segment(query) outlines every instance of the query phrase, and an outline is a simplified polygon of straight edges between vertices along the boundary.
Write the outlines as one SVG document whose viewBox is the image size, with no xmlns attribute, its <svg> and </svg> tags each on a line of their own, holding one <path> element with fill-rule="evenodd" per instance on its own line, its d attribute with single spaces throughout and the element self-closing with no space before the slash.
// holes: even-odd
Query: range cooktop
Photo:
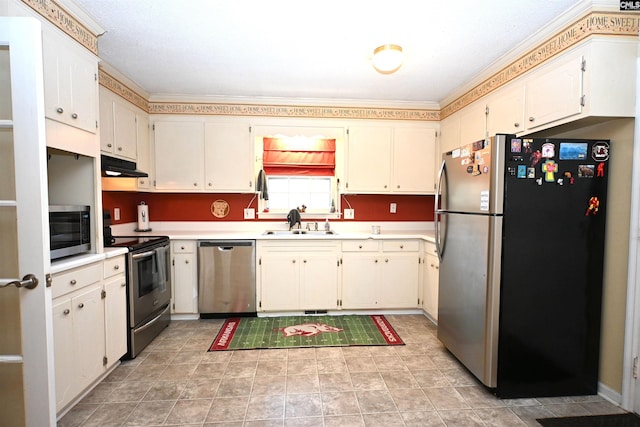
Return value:
<svg viewBox="0 0 640 427">
<path fill-rule="evenodd" d="M 158 244 L 164 243 L 169 241 L 169 236 L 114 236 L 111 242 L 105 246 L 112 247 L 125 247 L 131 250 L 137 250 L 146 248 L 154 246 Z"/>
</svg>

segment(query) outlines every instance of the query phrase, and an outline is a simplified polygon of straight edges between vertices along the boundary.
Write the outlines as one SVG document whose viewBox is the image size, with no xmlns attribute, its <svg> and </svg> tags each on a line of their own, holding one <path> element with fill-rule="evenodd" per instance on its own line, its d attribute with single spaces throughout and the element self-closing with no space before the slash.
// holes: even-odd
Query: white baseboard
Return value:
<svg viewBox="0 0 640 427">
<path fill-rule="evenodd" d="M 600 381 L 598 384 L 598 395 L 618 406 L 622 406 L 622 395 L 618 392 L 603 384 Z"/>
</svg>

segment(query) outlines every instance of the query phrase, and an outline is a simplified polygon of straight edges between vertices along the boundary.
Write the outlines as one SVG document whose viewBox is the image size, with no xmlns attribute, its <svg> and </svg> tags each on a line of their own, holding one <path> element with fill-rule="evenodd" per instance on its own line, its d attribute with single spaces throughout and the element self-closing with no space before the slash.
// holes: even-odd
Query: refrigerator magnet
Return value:
<svg viewBox="0 0 640 427">
<path fill-rule="evenodd" d="M 527 167 L 524 165 L 518 165 L 517 168 L 517 178 L 526 178 L 527 176 Z"/>
<path fill-rule="evenodd" d="M 528 178 L 532 179 L 536 177 L 535 170 L 535 168 L 534 167 L 530 167 L 528 168 L 527 169 L 527 178 Z"/>
<path fill-rule="evenodd" d="M 546 158 L 550 158 L 555 157 L 555 145 L 552 143 L 546 143 L 542 145 L 542 149 L 541 153 L 542 157 Z"/>
<path fill-rule="evenodd" d="M 555 175 L 558 171 L 558 166 L 555 161 L 547 159 L 542 165 L 542 172 L 544 173 L 544 177 L 546 182 L 554 182 L 555 180 Z"/>
<path fill-rule="evenodd" d="M 512 139 L 511 142 L 511 152 L 514 153 L 521 153 L 522 149 L 522 143 L 521 139 Z"/>
<path fill-rule="evenodd" d="M 603 162 L 597 164 L 596 175 L 598 177 L 604 177 L 605 173 L 604 172 L 604 167 L 605 163 Z"/>
<path fill-rule="evenodd" d="M 577 174 L 578 178 L 593 178 L 595 173 L 595 165 L 579 165 L 578 168 Z"/>
<path fill-rule="evenodd" d="M 537 150 L 532 153 L 531 152 L 530 161 L 530 166 L 533 167 L 534 167 L 538 164 L 542 157 L 540 150 Z"/>
<path fill-rule="evenodd" d="M 592 158 L 597 162 L 603 162 L 609 160 L 609 144 L 605 142 L 601 141 L 602 142 L 597 142 L 593 145 L 592 150 Z"/>
<path fill-rule="evenodd" d="M 575 180 L 572 173 L 568 171 L 565 171 L 563 175 L 565 179 L 569 182 L 570 185 L 574 184 Z"/>
<path fill-rule="evenodd" d="M 598 197 L 593 196 L 589 199 L 588 206 L 586 211 L 585 216 L 594 215 L 598 213 L 600 203 Z"/>
</svg>

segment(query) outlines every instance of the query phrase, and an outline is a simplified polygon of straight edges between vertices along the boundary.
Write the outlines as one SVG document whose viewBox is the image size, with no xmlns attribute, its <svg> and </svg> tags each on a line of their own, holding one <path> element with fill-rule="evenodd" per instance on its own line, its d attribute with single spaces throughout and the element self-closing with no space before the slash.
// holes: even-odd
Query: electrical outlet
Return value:
<svg viewBox="0 0 640 427">
<path fill-rule="evenodd" d="M 244 219 L 255 219 L 255 209 L 253 208 L 245 208 L 244 211 Z"/>
<path fill-rule="evenodd" d="M 120 208 L 114 208 L 114 218 L 112 218 L 116 221 L 119 221 L 120 219 Z"/>
<path fill-rule="evenodd" d="M 344 219 L 354 219 L 355 214 L 355 210 L 353 209 L 345 209 L 344 212 Z"/>
<path fill-rule="evenodd" d="M 395 203 L 391 203 L 390 206 L 390 213 L 396 213 L 397 208 L 397 204 Z"/>
</svg>

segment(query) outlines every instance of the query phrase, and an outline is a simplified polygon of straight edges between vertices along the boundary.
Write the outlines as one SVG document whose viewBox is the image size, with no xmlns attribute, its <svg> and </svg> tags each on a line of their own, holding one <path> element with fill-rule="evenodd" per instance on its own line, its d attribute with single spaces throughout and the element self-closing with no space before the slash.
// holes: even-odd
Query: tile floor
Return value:
<svg viewBox="0 0 640 427">
<path fill-rule="evenodd" d="M 300 349 L 206 352 L 221 324 L 222 320 L 175 321 L 134 360 L 124 362 L 59 421 L 58 426 L 215 426 L 219 427 L 288 426 L 322 427 L 381 426 L 537 426 L 536 418 L 623 412 L 620 408 L 597 396 L 562 398 L 499 400 L 489 393 L 445 350 L 436 338 L 436 327 L 422 315 L 396 315 L 387 317 L 407 346 L 386 347 L 304 348 Z"/>
</svg>

